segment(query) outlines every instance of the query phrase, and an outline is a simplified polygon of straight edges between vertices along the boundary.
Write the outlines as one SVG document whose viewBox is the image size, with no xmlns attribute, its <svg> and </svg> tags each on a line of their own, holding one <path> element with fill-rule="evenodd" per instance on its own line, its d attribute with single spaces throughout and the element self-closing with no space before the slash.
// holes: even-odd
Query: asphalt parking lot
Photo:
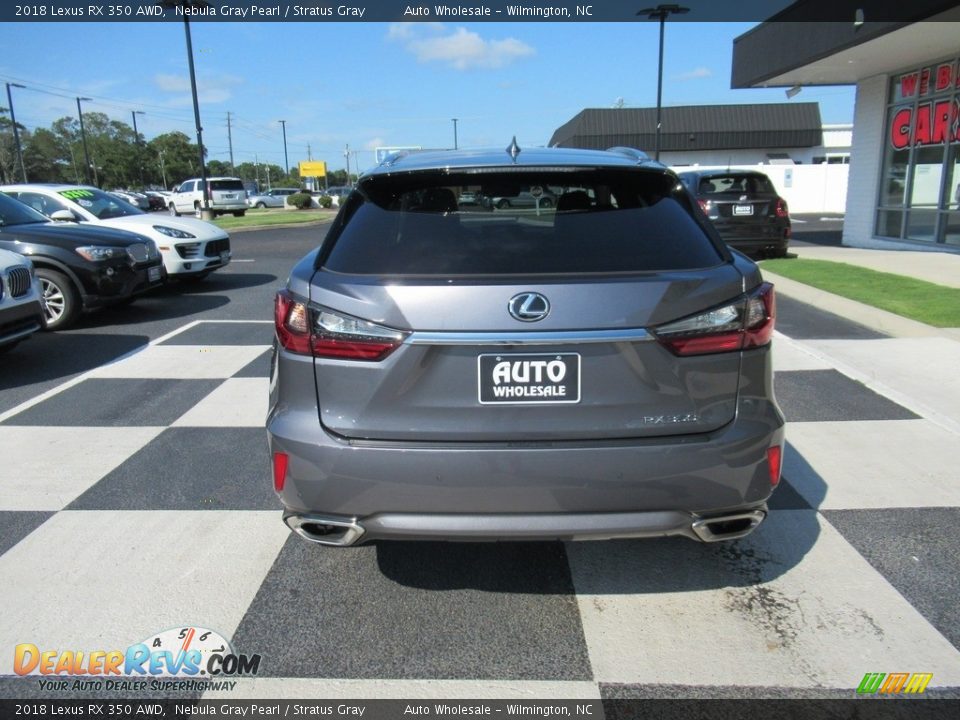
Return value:
<svg viewBox="0 0 960 720">
<path fill-rule="evenodd" d="M 583 698 L 644 697 L 851 697 L 866 672 L 933 673 L 928 695 L 960 697 L 960 577 L 956 562 L 960 491 L 954 491 L 955 462 L 937 448 L 956 446 L 956 437 L 920 414 L 863 384 L 831 362 L 830 349 L 885 341 L 879 333 L 781 295 L 775 354 L 777 396 L 789 421 L 783 485 L 774 496 L 771 516 L 754 535 L 734 543 L 700 545 L 684 539 L 582 543 L 476 544 L 384 543 L 334 550 L 312 545 L 288 534 L 272 494 L 264 430 L 273 294 L 295 261 L 320 240 L 327 226 L 234 233 L 232 265 L 199 284 L 169 290 L 84 318 L 75 330 L 35 337 L 5 357 L 0 383 L 0 450 L 8 474 L 0 504 L 0 580 L 5 588 L 5 610 L 0 617 L 0 645 L 87 649 L 123 648 L 175 627 L 209 628 L 230 639 L 237 651 L 263 655 L 258 676 L 238 678 L 236 686 L 183 692 L 208 697 L 480 697 Z M 35 678 L 17 678 L 10 655 L 0 656 L 0 697 L 82 697 L 41 690 Z M 836 221 L 796 225 L 797 237 L 826 243 Z M 124 697 L 130 693 L 90 690 L 87 696 Z"/>
</svg>

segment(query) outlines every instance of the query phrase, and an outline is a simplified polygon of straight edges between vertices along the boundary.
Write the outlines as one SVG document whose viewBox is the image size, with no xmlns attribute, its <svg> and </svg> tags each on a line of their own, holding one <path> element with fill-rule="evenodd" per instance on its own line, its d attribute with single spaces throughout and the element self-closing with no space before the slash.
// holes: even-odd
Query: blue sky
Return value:
<svg viewBox="0 0 960 720">
<path fill-rule="evenodd" d="M 234 162 L 261 160 L 283 165 L 283 144 L 280 119 L 286 120 L 290 165 L 306 158 L 309 143 L 313 158 L 343 168 L 345 144 L 359 151 L 360 168 L 373 164 L 375 146 L 452 147 L 453 117 L 457 117 L 460 147 L 507 146 L 515 134 L 521 147 L 546 144 L 555 129 L 585 107 L 612 107 L 620 98 L 627 108 L 656 105 L 657 23 L 612 23 L 248 23 L 206 22 L 191 23 L 205 143 L 211 159 L 229 160 L 226 113 L 232 113 Z M 99 111 L 131 124 L 130 110 L 142 110 L 137 126 L 147 138 L 176 129 L 195 139 L 182 23 L 0 23 L 0 46 L 9 49 L 0 60 L 0 81 L 19 82 L 29 89 L 13 89 L 17 120 L 29 128 L 48 127 L 57 117 L 76 115 L 75 95 L 91 97 L 83 111 Z M 730 90 L 732 40 L 756 24 L 674 22 L 667 26 L 663 105 L 786 102 L 783 89 Z M 805 88 L 795 101 L 819 101 L 824 123 L 852 122 L 854 91 L 852 87 Z"/>
</svg>

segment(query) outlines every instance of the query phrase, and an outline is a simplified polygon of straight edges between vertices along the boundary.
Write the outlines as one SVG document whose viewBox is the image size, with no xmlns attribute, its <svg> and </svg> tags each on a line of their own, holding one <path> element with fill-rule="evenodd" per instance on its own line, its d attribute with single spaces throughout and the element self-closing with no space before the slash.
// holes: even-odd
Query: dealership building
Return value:
<svg viewBox="0 0 960 720">
<path fill-rule="evenodd" d="M 881 14 L 888 3 L 852 3 L 845 0 L 801 0 L 734 40 L 732 82 L 734 88 L 782 87 L 796 93 L 806 86 L 849 84 L 857 85 L 843 239 L 844 244 L 865 247 L 908 247 L 960 251 L 960 17 L 960 4 L 931 0 L 917 0 L 895 12 L 909 17 L 886 18 Z M 836 17 L 850 15 L 838 22 L 804 22 L 813 18 Z"/>
</svg>

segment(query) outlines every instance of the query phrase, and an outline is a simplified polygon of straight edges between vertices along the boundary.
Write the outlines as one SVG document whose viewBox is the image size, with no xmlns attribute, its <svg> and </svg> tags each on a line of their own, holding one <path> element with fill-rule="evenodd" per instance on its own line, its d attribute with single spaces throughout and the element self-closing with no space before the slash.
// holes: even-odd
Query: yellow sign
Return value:
<svg viewBox="0 0 960 720">
<path fill-rule="evenodd" d="M 326 177 L 326 161 L 301 161 L 299 164 L 299 173 L 300 177 Z"/>
</svg>

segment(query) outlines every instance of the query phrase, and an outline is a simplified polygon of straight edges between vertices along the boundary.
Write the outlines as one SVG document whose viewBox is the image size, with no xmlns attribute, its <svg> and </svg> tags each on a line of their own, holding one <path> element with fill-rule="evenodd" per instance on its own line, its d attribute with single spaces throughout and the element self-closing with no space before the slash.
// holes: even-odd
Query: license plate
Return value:
<svg viewBox="0 0 960 720">
<path fill-rule="evenodd" d="M 156 266 L 148 268 L 148 280 L 151 282 L 159 281 L 161 278 L 161 270 L 160 266 Z"/>
<path fill-rule="evenodd" d="M 578 403 L 580 399 L 580 355 L 576 353 L 520 354 L 501 353 L 497 354 L 483 354 L 478 356 L 478 399 L 480 404 L 547 404 Z"/>
<path fill-rule="evenodd" d="M 230 252 L 225 250 L 220 252 L 219 257 L 221 263 L 225 263 L 229 260 L 230 256 Z"/>
<path fill-rule="evenodd" d="M 229 199 L 231 200 L 236 198 L 236 194 L 228 194 L 226 193 L 221 196 L 225 199 Z"/>
<path fill-rule="evenodd" d="M 733 205 L 733 214 L 739 216 L 748 216 L 753 214 L 753 205 Z"/>
</svg>

